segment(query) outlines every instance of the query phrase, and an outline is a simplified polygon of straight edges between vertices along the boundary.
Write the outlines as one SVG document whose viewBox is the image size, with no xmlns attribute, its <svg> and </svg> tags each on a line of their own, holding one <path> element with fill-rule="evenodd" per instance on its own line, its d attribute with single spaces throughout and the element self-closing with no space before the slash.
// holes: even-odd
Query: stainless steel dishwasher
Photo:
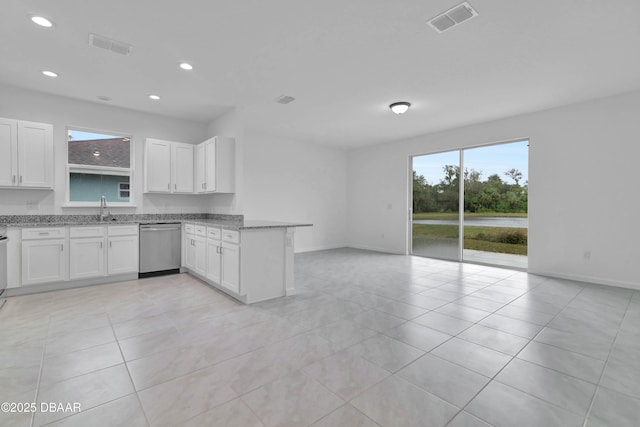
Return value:
<svg viewBox="0 0 640 427">
<path fill-rule="evenodd" d="M 169 274 L 179 273 L 181 265 L 181 227 L 180 223 L 154 223 L 152 224 L 140 224 L 140 231 L 139 254 L 139 277 L 146 277 Z"/>
</svg>

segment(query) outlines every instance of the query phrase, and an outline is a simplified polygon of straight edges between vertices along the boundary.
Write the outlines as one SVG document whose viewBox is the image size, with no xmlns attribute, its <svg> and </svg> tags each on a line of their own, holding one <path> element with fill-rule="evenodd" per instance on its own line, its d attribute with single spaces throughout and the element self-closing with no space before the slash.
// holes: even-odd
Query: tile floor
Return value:
<svg viewBox="0 0 640 427">
<path fill-rule="evenodd" d="M 541 277 L 504 269 L 347 249 L 296 255 L 296 278 L 299 295 L 248 306 L 241 305 L 186 274 L 12 298 L 0 312 L 0 402 L 55 403 L 81 403 L 80 413 L 45 411 L 18 414 L 0 412 L 1 426 L 349 426 L 617 426 L 637 426 L 640 412 L 640 292 Z"/>
</svg>

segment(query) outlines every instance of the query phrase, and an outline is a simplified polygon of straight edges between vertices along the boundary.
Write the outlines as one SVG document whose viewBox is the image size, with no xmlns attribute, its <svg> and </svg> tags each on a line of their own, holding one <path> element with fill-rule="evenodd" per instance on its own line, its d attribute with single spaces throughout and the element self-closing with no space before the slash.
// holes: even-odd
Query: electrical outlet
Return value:
<svg viewBox="0 0 640 427">
<path fill-rule="evenodd" d="M 39 210 L 39 205 L 38 201 L 27 201 L 26 204 L 26 209 L 29 211 L 35 210 Z"/>
</svg>

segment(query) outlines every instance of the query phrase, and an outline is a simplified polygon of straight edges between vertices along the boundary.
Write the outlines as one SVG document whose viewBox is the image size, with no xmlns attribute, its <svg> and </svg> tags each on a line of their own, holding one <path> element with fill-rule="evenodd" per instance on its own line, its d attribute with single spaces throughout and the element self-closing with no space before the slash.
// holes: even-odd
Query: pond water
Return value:
<svg viewBox="0 0 640 427">
<path fill-rule="evenodd" d="M 479 217 L 475 216 L 471 217 L 465 218 L 465 224 L 472 226 L 506 227 L 519 228 L 528 228 L 528 217 Z M 413 220 L 413 224 L 429 224 L 450 225 L 454 225 L 458 224 L 458 220 Z"/>
</svg>

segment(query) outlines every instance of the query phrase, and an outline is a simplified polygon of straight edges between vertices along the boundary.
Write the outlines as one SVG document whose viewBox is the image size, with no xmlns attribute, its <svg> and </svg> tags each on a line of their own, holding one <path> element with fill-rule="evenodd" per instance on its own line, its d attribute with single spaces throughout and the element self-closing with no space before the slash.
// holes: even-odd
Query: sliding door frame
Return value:
<svg viewBox="0 0 640 427">
<path fill-rule="evenodd" d="M 464 251 L 464 201 L 465 196 L 464 179 L 464 150 L 473 149 L 513 143 L 527 141 L 527 146 L 530 150 L 531 142 L 531 137 L 522 137 L 496 142 L 476 144 L 464 147 L 437 151 L 420 154 L 413 154 L 408 156 L 408 197 L 407 236 L 407 255 L 413 255 L 413 170 L 414 158 L 431 155 L 457 151 L 459 152 L 459 195 L 458 218 L 459 234 L 458 239 L 458 258 L 457 262 L 465 262 L 463 255 Z M 527 168 L 529 171 L 530 158 L 529 153 L 527 156 Z M 529 210 L 527 208 L 527 216 Z"/>
</svg>

